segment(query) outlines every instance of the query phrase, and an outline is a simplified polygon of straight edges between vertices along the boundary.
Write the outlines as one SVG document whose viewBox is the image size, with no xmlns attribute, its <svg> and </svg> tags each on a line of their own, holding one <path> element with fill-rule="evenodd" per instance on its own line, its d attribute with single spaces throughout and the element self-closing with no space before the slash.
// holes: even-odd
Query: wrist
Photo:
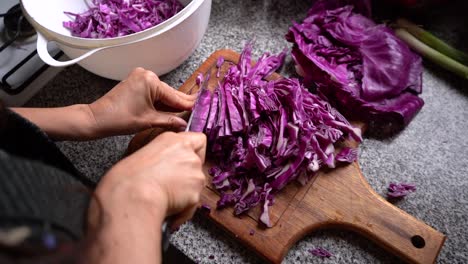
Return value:
<svg viewBox="0 0 468 264">
<path fill-rule="evenodd" d="M 94 195 L 88 213 L 88 224 L 87 233 L 89 244 L 88 248 L 85 254 L 86 263 L 127 263 L 130 259 L 136 263 L 158 263 L 160 259 L 160 254 L 162 231 L 162 226 L 164 219 L 166 207 L 164 203 L 157 203 L 156 198 L 150 193 L 146 193 L 135 185 L 126 183 L 115 185 L 108 178 L 104 178 Z M 101 184 L 105 181 L 105 186 Z"/>
<path fill-rule="evenodd" d="M 83 138 L 92 140 L 104 137 L 100 134 L 98 123 L 93 112 L 90 104 L 76 104 L 69 107 L 74 107 L 80 114 L 81 115 L 83 120 L 85 120 L 84 123 L 85 130 L 83 133 Z"/>
<path fill-rule="evenodd" d="M 62 108 L 64 109 L 63 113 L 67 116 L 71 122 L 69 129 L 72 131 L 69 136 L 64 136 L 64 138 L 60 138 L 58 139 L 71 140 L 91 140 L 99 138 L 96 122 L 88 105 L 86 104 L 75 104 Z"/>
<path fill-rule="evenodd" d="M 137 216 L 140 220 L 144 220 L 156 226 L 163 223 L 168 207 L 168 203 L 166 195 L 159 188 L 141 184 L 138 184 L 137 180 L 133 181 L 127 180 L 116 182 L 114 182 L 113 175 L 106 175 L 97 189 L 94 196 L 93 201 L 99 209 L 99 217 L 94 216 L 94 219 L 89 219 L 90 223 L 95 222 L 100 222 L 105 221 L 106 216 L 111 216 L 116 217 L 120 213 L 125 212 L 130 215 Z M 90 211 L 90 217 L 92 215 Z"/>
</svg>

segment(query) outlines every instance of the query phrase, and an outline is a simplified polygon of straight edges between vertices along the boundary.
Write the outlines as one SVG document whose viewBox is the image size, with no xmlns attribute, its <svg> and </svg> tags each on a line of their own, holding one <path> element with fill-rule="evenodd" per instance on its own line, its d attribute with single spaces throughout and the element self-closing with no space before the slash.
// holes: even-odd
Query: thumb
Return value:
<svg viewBox="0 0 468 264">
<path fill-rule="evenodd" d="M 178 130 L 183 129 L 187 126 L 187 122 L 185 120 L 178 116 L 174 114 L 154 111 L 152 115 L 150 117 L 150 123 L 151 127 L 163 127 L 168 129 L 169 130 Z"/>
</svg>

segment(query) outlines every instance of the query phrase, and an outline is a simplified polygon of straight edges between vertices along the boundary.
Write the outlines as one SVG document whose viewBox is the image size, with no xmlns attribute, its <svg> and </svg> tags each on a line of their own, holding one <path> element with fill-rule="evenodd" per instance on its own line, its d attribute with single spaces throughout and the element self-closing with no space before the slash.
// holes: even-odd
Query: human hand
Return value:
<svg viewBox="0 0 468 264">
<path fill-rule="evenodd" d="M 88 216 L 87 244 L 82 259 L 82 263 L 127 263 L 131 261 L 138 263 L 161 263 L 161 257 L 162 223 L 167 216 L 174 216 L 172 228 L 177 227 L 192 217 L 200 198 L 200 194 L 205 182 L 205 177 L 202 171 L 205 156 L 206 144 L 206 136 L 200 133 L 186 132 L 177 134 L 170 132 L 162 134 L 147 145 L 118 163 L 107 173 L 100 182 L 91 201 Z"/>
<path fill-rule="evenodd" d="M 164 82 L 160 81 L 155 73 L 139 68 L 135 68 L 129 75 L 127 79 L 121 82 L 106 94 L 102 97 L 89 105 L 95 121 L 96 131 L 95 138 L 126 134 L 130 134 L 154 127 L 165 127 L 175 130 L 183 130 L 187 124 L 186 121 L 172 113 L 161 112 L 156 110 L 154 105 L 157 101 L 177 110 L 190 110 L 194 103 L 196 97 L 177 91 Z"/>
<path fill-rule="evenodd" d="M 206 136 L 201 133 L 186 132 L 178 133 L 167 132 L 160 135 L 147 145 L 118 163 L 103 177 L 96 191 L 96 195 L 104 210 L 124 210 L 124 204 L 129 204 L 134 200 L 141 206 L 146 204 L 145 211 L 153 210 L 153 216 L 159 220 L 163 219 L 167 216 L 174 216 L 173 227 L 177 227 L 192 217 L 198 205 L 201 192 L 205 184 L 205 176 L 201 169 L 204 162 L 206 147 Z"/>
</svg>

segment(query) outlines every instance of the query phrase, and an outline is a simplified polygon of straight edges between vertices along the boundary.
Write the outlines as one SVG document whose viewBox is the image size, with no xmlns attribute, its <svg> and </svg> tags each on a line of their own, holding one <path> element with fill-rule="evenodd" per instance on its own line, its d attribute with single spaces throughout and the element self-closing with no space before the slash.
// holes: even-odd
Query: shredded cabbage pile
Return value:
<svg viewBox="0 0 468 264">
<path fill-rule="evenodd" d="M 304 84 L 310 87 L 316 86 L 318 95 L 327 100 L 349 118 L 367 121 L 380 127 L 388 128 L 389 132 L 396 132 L 409 123 L 422 107 L 425 102 L 416 95 L 422 92 L 422 69 L 421 58 L 409 49 L 407 45 L 395 36 L 392 30 L 385 26 L 375 24 L 370 18 L 370 0 L 319 0 L 310 9 L 306 18 L 300 23 L 294 23 L 285 38 L 293 44 L 292 55 L 297 65 L 298 73 L 304 77 Z"/>
<path fill-rule="evenodd" d="M 87 38 L 108 38 L 124 36 L 144 30 L 159 24 L 175 15 L 185 7 L 177 0 L 92 0 L 93 5 L 86 11 L 80 14 L 64 12 L 73 17 L 74 21 L 67 21 L 63 22 L 63 26 L 71 31 L 72 36 Z"/>
<path fill-rule="evenodd" d="M 199 96 L 193 110 L 194 114 L 189 131 L 204 132 L 208 138 L 208 154 L 214 159 L 216 166 L 210 169 L 213 185 L 219 192 L 221 197 L 217 204 L 218 208 L 234 206 L 235 214 L 239 215 L 261 203 L 263 210 L 259 220 L 267 226 L 271 226 L 268 209 L 274 202 L 274 195 L 291 181 L 297 180 L 304 184 L 322 167 L 334 168 L 337 162 L 353 162 L 356 158 L 356 150 L 345 148 L 340 151 L 335 149 L 335 144 L 348 138 L 361 142 L 361 131 L 353 126 L 339 113 L 326 102 L 306 90 L 297 79 L 286 78 L 270 81 L 265 79 L 283 64 L 286 53 L 285 51 L 275 56 L 267 53 L 260 57 L 253 67 L 251 58 L 252 44 L 248 43 L 244 49 L 237 64 L 232 64 L 223 79 L 212 92 L 205 88 L 199 91 Z M 217 67 L 221 66 L 224 59 L 220 59 Z"/>
</svg>

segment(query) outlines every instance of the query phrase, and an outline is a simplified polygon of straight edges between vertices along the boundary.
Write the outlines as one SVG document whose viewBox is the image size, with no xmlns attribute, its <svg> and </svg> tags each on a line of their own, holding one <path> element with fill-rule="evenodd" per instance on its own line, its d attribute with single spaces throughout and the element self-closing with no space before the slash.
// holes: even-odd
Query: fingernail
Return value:
<svg viewBox="0 0 468 264">
<path fill-rule="evenodd" d="M 180 128 L 179 126 L 178 132 L 184 132 L 186 130 L 187 126 L 181 126 Z"/>
</svg>

